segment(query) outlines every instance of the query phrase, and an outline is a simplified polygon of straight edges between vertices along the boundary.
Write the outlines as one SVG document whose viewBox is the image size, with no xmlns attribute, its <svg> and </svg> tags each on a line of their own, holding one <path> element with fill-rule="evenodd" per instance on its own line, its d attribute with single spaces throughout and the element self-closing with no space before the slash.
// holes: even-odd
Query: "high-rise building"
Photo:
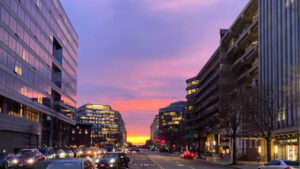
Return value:
<svg viewBox="0 0 300 169">
<path fill-rule="evenodd" d="M 92 140 L 92 145 L 95 146 L 104 146 L 108 144 L 112 144 L 116 146 L 123 146 L 124 143 L 126 143 L 126 131 L 125 124 L 120 113 L 119 112 L 112 109 L 111 106 L 107 105 L 89 104 L 87 104 L 82 106 L 77 109 L 76 117 L 76 121 L 79 123 L 84 124 L 89 124 L 93 125 L 92 128 L 92 132 L 91 136 Z"/>
<path fill-rule="evenodd" d="M 162 139 L 169 143 L 178 143 L 180 142 L 180 138 L 179 136 L 182 130 L 183 112 L 186 106 L 186 102 L 184 101 L 176 101 L 178 102 L 171 103 L 169 106 L 159 109 L 159 139 Z"/>
<path fill-rule="evenodd" d="M 281 107 L 278 111 L 274 113 L 277 121 L 269 122 L 274 124 L 276 128 L 272 131 L 271 150 L 271 158 L 279 158 L 293 160 L 299 160 L 299 123 L 300 117 L 299 113 L 300 69 L 299 53 L 300 41 L 299 14 L 300 4 L 299 0 L 274 1 L 256 0 L 250 0 L 233 23 L 228 30 L 221 30 L 221 38 L 219 47 L 206 64 L 196 76 L 187 80 L 187 108 L 184 114 L 187 133 L 191 133 L 188 138 L 195 142 L 200 141 L 203 135 L 205 143 L 202 150 L 212 150 L 220 155 L 227 155 L 232 149 L 232 144 L 227 132 L 218 127 L 218 122 L 229 113 L 226 104 L 226 100 L 233 94 L 237 92 L 254 91 L 258 89 L 260 98 L 266 94 L 266 87 L 272 90 L 272 95 L 278 101 L 273 105 L 274 109 Z M 258 131 L 250 133 L 242 129 L 239 133 L 240 137 L 237 138 L 237 157 L 246 160 L 256 160 L 259 155 L 262 160 L 266 160 L 266 141 Z M 260 113 L 265 113 L 266 107 L 260 102 L 261 106 L 256 108 L 260 110 Z M 215 119 L 214 123 L 205 124 L 211 119 Z M 207 111 L 212 109 L 216 108 L 213 112 Z M 204 129 L 204 133 L 199 132 Z M 213 90 L 218 93 L 212 93 Z M 218 109 L 214 106 L 217 105 Z"/>
<path fill-rule="evenodd" d="M 190 146 L 193 145 L 196 150 L 198 147 L 202 147 L 203 150 L 206 145 L 205 142 L 209 142 L 213 145 L 212 143 L 218 139 L 218 131 L 213 129 L 218 127 L 220 114 L 219 91 L 219 87 L 218 83 L 219 79 L 220 53 L 220 49 L 218 48 L 211 57 L 201 70 L 195 77 L 191 78 L 186 81 L 187 85 L 187 96 L 186 94 L 187 102 L 187 106 L 184 115 L 185 139 Z M 216 145 L 207 147 L 207 151 L 214 153 L 218 151 L 217 147 L 219 143 Z"/>
<path fill-rule="evenodd" d="M 150 129 L 150 137 L 151 141 L 156 141 L 154 140 L 158 139 L 159 127 L 159 115 L 156 115 L 151 124 Z"/>
<path fill-rule="evenodd" d="M 277 103 L 276 105 L 281 106 L 274 123 L 276 130 L 273 131 L 272 150 L 272 156 L 276 158 L 292 160 L 299 160 L 300 153 L 299 150 L 299 143 L 300 131 L 299 127 L 300 123 L 300 95 L 299 97 L 300 86 L 300 17 L 299 13 L 300 9 L 300 0 L 270 1 L 258 0 L 259 12 L 259 23 L 258 28 L 259 44 L 258 48 L 259 58 L 259 87 L 263 89 L 266 87 L 272 90 L 272 95 L 276 97 Z M 260 93 L 263 96 L 268 95 L 262 89 Z M 264 111 L 266 107 L 262 104 L 262 111 Z"/>
<path fill-rule="evenodd" d="M 75 124 L 74 116 L 76 105 L 77 72 L 78 58 L 78 37 L 61 4 L 58 0 L 49 0 L 45 1 L 39 0 L 1 0 L 0 5 L 0 100 L 0 147 L 5 148 L 10 152 L 14 148 L 45 146 L 63 147 L 67 145 L 69 139 L 67 134 L 70 126 Z"/>
</svg>

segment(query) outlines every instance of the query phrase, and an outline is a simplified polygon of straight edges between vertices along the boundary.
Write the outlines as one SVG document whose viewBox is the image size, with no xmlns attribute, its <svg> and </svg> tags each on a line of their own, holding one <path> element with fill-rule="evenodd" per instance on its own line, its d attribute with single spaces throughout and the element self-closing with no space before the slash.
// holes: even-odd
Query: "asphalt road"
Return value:
<svg viewBox="0 0 300 169">
<path fill-rule="evenodd" d="M 198 160 L 194 160 L 182 159 L 177 155 L 172 155 L 167 153 L 153 152 L 139 152 L 133 154 L 129 153 L 129 157 L 130 157 L 132 161 L 131 162 L 130 169 L 229 169 L 229 167 L 225 167 L 204 162 L 202 162 Z"/>
</svg>

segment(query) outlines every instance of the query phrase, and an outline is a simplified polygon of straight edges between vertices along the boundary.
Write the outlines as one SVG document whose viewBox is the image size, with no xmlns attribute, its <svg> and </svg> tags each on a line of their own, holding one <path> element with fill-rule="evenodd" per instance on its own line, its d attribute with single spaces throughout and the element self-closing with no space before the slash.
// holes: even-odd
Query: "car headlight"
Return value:
<svg viewBox="0 0 300 169">
<path fill-rule="evenodd" d="M 99 163 L 99 159 L 95 159 L 97 160 L 94 162 Z"/>
<path fill-rule="evenodd" d="M 18 162 L 18 160 L 17 159 L 13 159 L 12 162 L 13 164 L 17 164 Z"/>
<path fill-rule="evenodd" d="M 110 161 L 108 162 L 113 163 L 116 161 L 113 157 L 111 160 L 110 158 Z"/>
<path fill-rule="evenodd" d="M 66 153 L 61 153 L 60 152 L 59 157 L 64 158 L 66 155 Z"/>
<path fill-rule="evenodd" d="M 27 163 L 32 164 L 34 163 L 34 159 L 30 158 L 32 159 L 27 160 Z"/>
</svg>

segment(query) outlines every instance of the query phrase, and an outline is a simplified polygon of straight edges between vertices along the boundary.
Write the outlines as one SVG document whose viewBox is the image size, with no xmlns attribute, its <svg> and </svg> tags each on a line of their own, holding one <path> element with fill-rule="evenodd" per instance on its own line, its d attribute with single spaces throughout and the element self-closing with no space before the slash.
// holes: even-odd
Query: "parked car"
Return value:
<svg viewBox="0 0 300 169">
<path fill-rule="evenodd" d="M 168 152 L 168 150 L 164 148 L 162 148 L 158 151 L 163 152 Z"/>
<path fill-rule="evenodd" d="M 265 164 L 258 167 L 258 169 L 299 169 L 300 167 L 300 162 L 298 161 L 285 160 L 281 160 L 277 159 L 279 160 L 272 160 Z"/>
<path fill-rule="evenodd" d="M 90 160 L 81 158 L 77 158 L 73 159 L 56 159 L 46 160 L 39 163 L 33 168 L 35 169 L 94 169 L 94 166 Z"/>
<path fill-rule="evenodd" d="M 16 154 L 17 160 L 17 164 L 16 162 L 15 168 L 33 168 L 33 166 L 37 163 L 46 159 L 46 156 L 41 153 L 38 149 L 22 149 Z"/>
<path fill-rule="evenodd" d="M 72 150 L 67 150 L 65 151 L 66 157 L 71 158 L 75 157 L 74 156 L 74 154 Z"/>
<path fill-rule="evenodd" d="M 119 152 L 107 152 L 109 153 L 105 154 L 104 158 L 98 159 L 96 160 L 96 164 L 98 168 L 99 169 L 120 169 L 124 167 L 129 169 L 130 159 L 126 154 L 127 153 Z"/>
<path fill-rule="evenodd" d="M 17 158 L 15 154 L 11 153 L 0 153 L 0 168 L 3 169 L 7 169 L 13 167 L 17 164 Z"/>
<path fill-rule="evenodd" d="M 188 151 L 184 151 L 181 155 L 181 158 L 188 159 L 193 159 L 195 155 L 193 152 Z"/>
<path fill-rule="evenodd" d="M 64 150 L 62 149 L 57 149 L 55 153 L 56 153 L 56 158 L 65 158 L 66 156 L 66 154 Z"/>
<path fill-rule="evenodd" d="M 54 147 L 43 147 L 45 148 L 40 148 L 39 151 L 44 154 L 47 158 L 48 159 L 52 159 L 56 157 L 56 154 L 54 149 L 52 148 Z"/>
</svg>

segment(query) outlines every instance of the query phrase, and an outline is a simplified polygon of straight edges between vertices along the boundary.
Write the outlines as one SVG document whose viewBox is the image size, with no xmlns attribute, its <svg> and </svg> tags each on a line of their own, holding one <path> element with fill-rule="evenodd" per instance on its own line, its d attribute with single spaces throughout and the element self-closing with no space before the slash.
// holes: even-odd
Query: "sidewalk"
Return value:
<svg viewBox="0 0 300 169">
<path fill-rule="evenodd" d="M 203 162 L 207 162 L 220 165 L 224 166 L 233 167 L 231 168 L 246 169 L 257 169 L 258 167 L 259 166 L 263 164 L 261 161 L 260 164 L 257 164 L 257 162 L 251 161 L 238 161 L 238 164 L 236 165 L 231 165 L 230 161 L 228 160 L 214 160 L 216 161 L 203 159 L 197 159 L 203 161 Z"/>
</svg>

